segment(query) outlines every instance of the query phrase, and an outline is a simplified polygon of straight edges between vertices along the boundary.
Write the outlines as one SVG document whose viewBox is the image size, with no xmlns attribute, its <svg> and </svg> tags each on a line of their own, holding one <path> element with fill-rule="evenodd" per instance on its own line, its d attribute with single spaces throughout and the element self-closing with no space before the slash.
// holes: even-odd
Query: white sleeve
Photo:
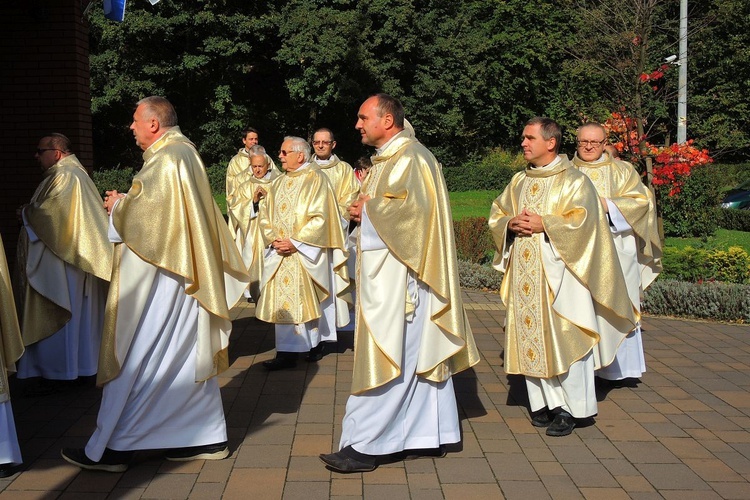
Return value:
<svg viewBox="0 0 750 500">
<path fill-rule="evenodd" d="M 366 204 L 363 204 L 362 207 L 360 227 L 360 242 L 362 251 L 387 249 L 387 245 L 383 242 L 371 222 L 370 222 L 366 212 Z"/>
<path fill-rule="evenodd" d="M 109 216 L 108 237 L 110 242 L 115 243 L 120 243 L 123 241 L 121 237 L 114 226 L 112 216 L 115 210 L 121 199 L 118 199 L 113 206 Z"/>
<path fill-rule="evenodd" d="M 291 239 L 290 240 L 300 254 L 304 256 L 307 259 L 312 262 L 316 261 L 321 252 L 322 248 L 313 246 Z"/>
<path fill-rule="evenodd" d="M 609 211 L 608 215 L 611 226 L 610 225 L 611 232 L 616 234 L 626 232 L 632 230 L 632 228 L 627 221 L 615 204 L 611 200 L 607 198 L 606 201 Z"/>
</svg>

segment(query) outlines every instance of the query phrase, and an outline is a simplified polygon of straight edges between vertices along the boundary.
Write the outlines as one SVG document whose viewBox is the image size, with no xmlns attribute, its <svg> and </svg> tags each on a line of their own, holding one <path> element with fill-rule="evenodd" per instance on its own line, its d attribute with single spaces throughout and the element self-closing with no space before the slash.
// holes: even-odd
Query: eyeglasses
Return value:
<svg viewBox="0 0 750 500">
<path fill-rule="evenodd" d="M 302 152 L 296 151 L 290 151 L 280 150 L 279 154 L 281 155 L 279 156 L 286 156 L 294 153 L 299 154 Z"/>
<path fill-rule="evenodd" d="M 313 146 L 317 146 L 328 145 L 332 144 L 334 142 L 329 140 L 330 141 L 314 141 L 312 142 Z"/>
<path fill-rule="evenodd" d="M 36 151 L 36 153 L 40 155 L 47 151 L 62 151 L 62 150 L 55 148 L 37 148 Z"/>
<path fill-rule="evenodd" d="M 580 146 L 587 147 L 591 146 L 594 147 L 603 146 L 606 141 L 606 139 L 601 141 L 585 140 L 577 140 L 577 144 Z"/>
</svg>

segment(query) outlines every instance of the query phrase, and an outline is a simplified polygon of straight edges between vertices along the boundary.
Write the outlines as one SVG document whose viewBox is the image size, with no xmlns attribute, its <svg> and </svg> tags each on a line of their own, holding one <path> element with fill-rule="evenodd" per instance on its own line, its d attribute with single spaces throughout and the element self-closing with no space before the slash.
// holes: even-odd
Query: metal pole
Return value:
<svg viewBox="0 0 750 500">
<path fill-rule="evenodd" d="M 688 0 L 680 0 L 680 7 L 679 47 L 679 64 L 677 126 L 677 144 L 685 143 L 687 139 L 687 133 L 686 129 L 687 123 L 687 72 L 688 68 L 687 64 L 688 58 L 687 36 L 688 14 Z"/>
</svg>

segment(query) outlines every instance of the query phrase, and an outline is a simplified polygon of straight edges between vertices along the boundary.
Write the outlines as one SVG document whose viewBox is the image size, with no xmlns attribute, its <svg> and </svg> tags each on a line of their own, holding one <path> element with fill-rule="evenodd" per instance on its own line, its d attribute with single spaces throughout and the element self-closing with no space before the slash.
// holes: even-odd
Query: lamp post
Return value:
<svg viewBox="0 0 750 500">
<path fill-rule="evenodd" d="M 677 127 L 677 143 L 681 144 L 686 142 L 687 138 L 686 130 L 687 122 L 687 45 L 688 0 L 680 0 L 680 16 L 679 39 L 679 65 L 678 88 Z"/>
</svg>

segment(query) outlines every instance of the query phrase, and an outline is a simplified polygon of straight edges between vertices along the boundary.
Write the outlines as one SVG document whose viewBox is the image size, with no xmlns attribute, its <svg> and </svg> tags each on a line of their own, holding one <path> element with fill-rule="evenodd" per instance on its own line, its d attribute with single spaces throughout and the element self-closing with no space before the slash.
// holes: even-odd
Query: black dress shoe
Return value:
<svg viewBox="0 0 750 500">
<path fill-rule="evenodd" d="M 296 366 L 297 360 L 297 353 L 277 353 L 277 355 L 274 359 L 265 361 L 261 364 L 269 371 L 274 371 L 293 368 Z"/>
<path fill-rule="evenodd" d="M 120 452 L 106 448 L 101 460 L 97 462 L 92 460 L 85 454 L 85 450 L 81 448 L 62 448 L 61 455 L 66 461 L 83 469 L 111 472 L 123 472 L 127 470 L 129 461 L 132 456 L 132 452 Z"/>
<path fill-rule="evenodd" d="M 368 472 L 375 470 L 377 466 L 371 463 L 362 462 L 347 456 L 340 452 L 328 454 L 320 454 L 319 457 L 327 466 L 327 467 L 336 472 L 343 473 Z"/>
<path fill-rule="evenodd" d="M 546 435 L 557 437 L 566 436 L 572 433 L 572 432 L 575 427 L 575 419 L 568 413 L 563 411 L 557 414 L 552 422 L 547 429 Z"/>
<path fill-rule="evenodd" d="M 9 477 L 19 472 L 20 468 L 20 464 L 6 463 L 4 464 L 0 464 L 0 478 L 4 478 Z"/>
<path fill-rule="evenodd" d="M 533 426 L 542 428 L 543 427 L 548 427 L 552 424 L 553 420 L 553 414 L 546 408 L 538 413 L 532 417 L 531 422 Z"/>
<path fill-rule="evenodd" d="M 320 342 L 316 347 L 313 347 L 305 357 L 305 360 L 309 362 L 316 362 L 322 359 L 324 355 L 324 343 Z"/>
<path fill-rule="evenodd" d="M 408 450 L 404 450 L 402 460 L 406 461 L 418 459 L 423 458 L 444 458 L 447 454 L 447 450 L 444 444 L 436 448 L 414 449 Z"/>
<path fill-rule="evenodd" d="M 229 454 L 227 441 L 219 443 L 190 447 L 179 448 L 168 450 L 165 454 L 165 459 L 172 461 L 210 460 L 220 460 L 226 458 Z"/>
</svg>

